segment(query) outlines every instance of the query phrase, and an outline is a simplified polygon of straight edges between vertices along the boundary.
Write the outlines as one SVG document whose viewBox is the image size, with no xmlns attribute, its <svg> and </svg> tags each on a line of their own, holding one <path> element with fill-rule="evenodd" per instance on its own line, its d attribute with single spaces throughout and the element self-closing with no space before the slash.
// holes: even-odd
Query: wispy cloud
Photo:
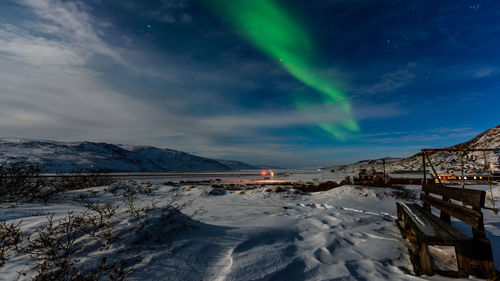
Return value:
<svg viewBox="0 0 500 281">
<path fill-rule="evenodd" d="M 93 20 L 82 4 L 49 0 L 41 1 L 26 0 L 18 3 L 34 14 L 36 20 L 24 22 L 18 26 L 3 24 L 0 30 L 0 90 L 2 94 L 0 106 L 2 134 L 51 137 L 64 138 L 103 135 L 105 130 L 120 128 L 126 125 L 138 126 L 148 119 L 141 111 L 154 111 L 149 106 L 112 90 L 99 82 L 99 73 L 87 66 L 95 56 L 103 56 L 120 63 L 124 61 L 121 55 L 111 46 L 104 42 L 99 34 L 104 31 L 98 29 L 92 24 Z"/>
<path fill-rule="evenodd" d="M 469 127 L 459 128 L 440 127 L 428 130 L 385 132 L 370 134 L 366 134 L 355 136 L 364 143 L 383 144 L 391 144 L 395 143 L 402 144 L 414 143 L 415 144 L 428 145 L 433 141 L 448 142 L 450 146 L 457 143 L 452 142 L 458 139 L 467 140 L 475 136 L 480 133 L 479 131 Z"/>
<path fill-rule="evenodd" d="M 146 17 L 152 20 L 162 23 L 170 24 L 179 23 L 190 24 L 193 20 L 193 16 L 188 13 L 187 9 L 190 5 L 190 1 L 184 0 L 160 0 L 160 5 L 155 7 L 155 8 L 143 13 Z"/>
</svg>

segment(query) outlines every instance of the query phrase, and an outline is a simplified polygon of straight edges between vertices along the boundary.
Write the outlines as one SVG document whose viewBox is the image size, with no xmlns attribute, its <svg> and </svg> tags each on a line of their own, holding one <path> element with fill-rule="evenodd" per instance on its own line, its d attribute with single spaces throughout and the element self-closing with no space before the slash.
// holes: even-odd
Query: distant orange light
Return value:
<svg viewBox="0 0 500 281">
<path fill-rule="evenodd" d="M 273 176 L 274 178 L 274 172 L 271 170 L 269 170 L 269 172 L 272 178 Z"/>
<path fill-rule="evenodd" d="M 267 175 L 267 171 L 263 170 L 262 170 L 261 174 L 262 176 L 266 176 Z"/>
</svg>

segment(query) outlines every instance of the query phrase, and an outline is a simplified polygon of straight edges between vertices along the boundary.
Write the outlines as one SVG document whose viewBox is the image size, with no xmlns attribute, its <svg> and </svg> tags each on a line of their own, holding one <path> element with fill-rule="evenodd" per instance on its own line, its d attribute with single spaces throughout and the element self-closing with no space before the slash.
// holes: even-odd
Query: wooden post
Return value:
<svg viewBox="0 0 500 281">
<path fill-rule="evenodd" d="M 460 155 L 461 165 L 461 169 L 462 181 L 462 185 L 463 189 L 465 189 L 465 185 L 464 172 L 464 164 L 463 157 L 465 152 L 463 151 L 461 151 Z"/>
<path fill-rule="evenodd" d="M 471 257 L 470 261 L 471 273 L 481 278 L 487 278 L 489 274 L 495 270 L 493 255 L 490 242 L 488 239 L 472 239 L 470 242 L 469 252 Z"/>
<path fill-rule="evenodd" d="M 483 154 L 484 162 L 484 167 L 483 169 L 485 173 L 488 169 L 488 163 L 487 156 L 485 150 L 482 150 Z"/>
<path fill-rule="evenodd" d="M 423 187 L 426 183 L 426 172 L 425 155 L 425 151 L 426 150 L 422 149 L 422 153 L 423 169 L 423 180 L 422 185 Z"/>
<path fill-rule="evenodd" d="M 496 215 L 498 212 L 497 208 L 496 210 L 495 202 L 492 190 L 491 181 L 491 176 L 490 178 L 491 172 L 492 171 L 488 171 L 489 168 L 488 161 L 485 150 L 483 150 L 483 155 L 485 164 L 484 171 L 485 172 L 487 172 L 488 178 L 487 176 L 491 199 L 493 210 L 495 213 Z"/>
<path fill-rule="evenodd" d="M 426 243 L 420 243 L 418 251 L 418 253 L 421 269 L 423 274 L 428 275 L 433 275 L 432 271 L 430 258 L 428 246 Z"/>
<path fill-rule="evenodd" d="M 426 157 L 428 161 L 435 176 L 438 180 L 439 184 L 443 184 L 442 183 L 432 163 L 428 155 L 424 152 L 424 154 Z"/>
<path fill-rule="evenodd" d="M 469 255 L 468 251 L 471 246 L 469 242 L 470 241 L 462 241 L 455 246 L 455 251 L 457 260 L 458 272 L 458 277 L 465 277 L 465 278 L 469 277 L 470 273 L 470 262 Z"/>
</svg>

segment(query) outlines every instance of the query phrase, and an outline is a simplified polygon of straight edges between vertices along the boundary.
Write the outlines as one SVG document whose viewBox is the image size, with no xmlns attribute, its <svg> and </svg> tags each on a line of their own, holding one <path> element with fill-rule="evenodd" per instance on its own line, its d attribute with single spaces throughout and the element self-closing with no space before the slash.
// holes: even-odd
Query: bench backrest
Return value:
<svg viewBox="0 0 500 281">
<path fill-rule="evenodd" d="M 441 218 L 445 218 L 449 223 L 449 216 L 452 216 L 468 224 L 472 227 L 473 231 L 475 237 L 484 235 L 484 227 L 483 216 L 481 210 L 485 203 L 485 191 L 451 187 L 439 184 L 433 184 L 429 185 L 423 185 L 420 199 L 422 199 L 424 206 L 431 206 L 441 210 Z M 460 205 L 453 202 L 449 199 L 452 199 L 460 202 Z M 441 196 L 441 198 L 437 198 L 430 194 Z M 465 207 L 469 206 L 473 208 Z M 443 215 L 444 213 L 448 215 Z"/>
<path fill-rule="evenodd" d="M 438 195 L 459 201 L 466 205 L 470 206 L 474 208 L 484 208 L 485 202 L 485 191 L 460 188 L 455 187 L 451 187 L 439 184 L 427 184 L 422 187 L 422 191 Z"/>
</svg>

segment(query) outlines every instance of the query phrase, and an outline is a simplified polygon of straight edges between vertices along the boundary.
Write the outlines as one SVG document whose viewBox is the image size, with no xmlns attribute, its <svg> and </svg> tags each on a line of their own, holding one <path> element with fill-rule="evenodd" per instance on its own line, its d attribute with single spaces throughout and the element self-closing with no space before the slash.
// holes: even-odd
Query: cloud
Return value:
<svg viewBox="0 0 500 281">
<path fill-rule="evenodd" d="M 213 65 L 197 62 L 186 56 L 149 50 L 147 55 L 137 50 L 118 48 L 106 42 L 103 37 L 115 27 L 108 24 L 92 24 L 96 21 L 89 13 L 89 9 L 81 4 L 46 0 L 21 2 L 38 17 L 19 26 L 4 24 L 0 32 L 0 128 L 5 135 L 67 140 L 87 140 L 159 145 L 212 157 L 226 157 L 286 164 L 285 159 L 298 159 L 306 153 L 295 153 L 299 149 L 304 150 L 302 137 L 284 136 L 274 136 L 262 132 L 268 130 L 284 130 L 297 127 L 313 127 L 319 122 L 335 122 L 345 119 L 343 115 L 324 105 L 315 105 L 303 110 L 262 108 L 258 110 L 239 110 L 231 96 L 233 91 L 252 90 L 263 88 L 256 82 L 262 74 L 273 79 L 276 87 L 285 81 L 286 74 L 273 64 L 258 60 L 241 61 L 238 55 L 231 52 L 222 53 L 218 59 L 224 67 L 213 69 Z M 102 73 L 92 65 L 97 57 L 107 59 L 120 66 L 119 72 L 136 74 L 141 70 L 143 75 L 149 79 L 158 79 L 169 86 L 161 94 L 147 98 L 147 93 L 136 95 L 129 92 L 139 92 L 139 88 L 124 92 L 118 91 L 102 81 Z M 362 119 L 403 114 L 397 105 L 360 105 L 355 108 L 357 118 Z M 135 38 L 127 37 L 130 45 Z M 314 160 L 309 164 L 317 163 L 325 160 Z M 287 86 L 282 92 L 290 90 Z"/>
<path fill-rule="evenodd" d="M 496 75 L 500 72 L 499 69 L 492 67 L 485 67 L 475 71 L 472 73 L 474 77 L 478 78 L 482 78 L 494 75 Z"/>
<path fill-rule="evenodd" d="M 55 0 L 23 0 L 19 2 L 40 18 L 40 20 L 27 26 L 41 33 L 51 37 L 53 42 L 57 37 L 57 42 L 71 48 L 84 58 L 97 54 L 108 56 L 118 61 L 123 62 L 123 58 L 112 48 L 101 39 L 101 36 L 106 34 L 104 29 L 97 30 L 92 22 L 96 21 L 90 16 L 88 8 L 80 2 L 63 2 Z M 109 27 L 109 23 L 105 22 L 100 22 L 102 27 Z"/>
<path fill-rule="evenodd" d="M 411 84 L 417 76 L 412 70 L 414 67 L 413 65 L 409 65 L 407 68 L 401 69 L 391 72 L 384 74 L 379 81 L 374 84 L 369 86 L 364 89 L 364 92 L 371 94 L 388 93 L 393 92 Z"/>
<path fill-rule="evenodd" d="M 391 132 L 382 132 L 371 134 L 358 135 L 357 138 L 366 143 L 381 144 L 408 143 L 418 143 L 422 145 L 428 145 L 434 141 L 445 141 L 461 139 L 464 140 L 468 139 L 480 133 L 479 131 L 472 128 L 454 128 L 443 127 L 422 131 L 413 131 Z M 451 145 L 457 143 L 449 143 Z"/>
<path fill-rule="evenodd" d="M 171 24 L 176 23 L 181 23 L 188 24 L 192 22 L 193 16 L 186 11 L 190 5 L 189 1 L 183 0 L 162 0 L 159 5 L 155 5 L 155 8 L 143 13 L 147 18 L 157 21 L 161 23 Z"/>
<path fill-rule="evenodd" d="M 3 134 L 33 137 L 58 138 L 103 138 L 107 133 L 112 134 L 120 131 L 122 136 L 126 125 L 139 127 L 148 120 L 148 116 L 140 112 L 155 112 L 153 108 L 111 89 L 99 81 L 100 73 L 88 66 L 94 56 L 102 56 L 119 63 L 123 61 L 121 54 L 101 39 L 100 32 L 92 23 L 93 19 L 88 14 L 85 7 L 77 3 L 63 2 L 49 0 L 41 1 L 26 0 L 19 3 L 37 16 L 34 21 L 24 22 L 18 26 L 3 24 L 0 30 L 0 113 L 0 126 Z"/>
<path fill-rule="evenodd" d="M 52 0 L 22 0 L 13 4 L 24 9 L 18 16 L 0 20 L 0 131 L 5 135 L 64 140 L 85 140 L 154 145 L 196 153 L 202 156 L 245 160 L 255 163 L 272 163 L 288 166 L 293 162 L 303 165 L 317 165 L 339 159 L 354 159 L 347 153 L 362 154 L 374 149 L 381 153 L 391 152 L 385 145 L 393 141 L 415 144 L 407 136 L 413 136 L 416 142 L 446 137 L 447 132 L 426 132 L 424 136 L 413 132 L 391 132 L 360 135 L 349 143 L 334 142 L 314 129 L 318 123 L 336 123 L 346 117 L 328 105 L 314 104 L 300 111 L 292 109 L 295 95 L 314 96 L 314 92 L 295 80 L 278 65 L 253 52 L 250 47 L 231 37 L 235 35 L 213 24 L 203 9 L 196 10 L 194 2 L 166 0 L 155 11 L 147 4 L 133 4 L 128 12 L 141 16 L 140 21 L 156 19 L 171 23 L 192 23 L 184 26 L 188 32 L 169 37 L 155 29 L 161 24 L 151 22 L 154 32 L 133 31 L 138 21 L 124 27 L 114 21 L 97 17 L 89 3 Z M 363 121 L 407 115 L 413 106 L 411 100 L 381 101 L 381 97 L 408 96 L 420 98 L 412 93 L 431 72 L 446 82 L 466 77 L 470 79 L 490 77 L 499 73 L 491 64 L 466 64 L 447 66 L 434 57 L 421 58 L 412 62 L 390 61 L 342 62 L 342 52 L 335 64 L 325 60 L 325 76 L 347 93 L 353 93 L 353 115 L 364 126 Z M 358 36 L 371 40 L 370 32 L 379 25 L 366 25 L 360 27 L 370 29 Z M 455 131 L 448 134 L 465 135 L 470 132 Z M 410 146 L 395 149 L 403 154 Z M 172 26 L 161 25 L 170 30 Z"/>
</svg>

